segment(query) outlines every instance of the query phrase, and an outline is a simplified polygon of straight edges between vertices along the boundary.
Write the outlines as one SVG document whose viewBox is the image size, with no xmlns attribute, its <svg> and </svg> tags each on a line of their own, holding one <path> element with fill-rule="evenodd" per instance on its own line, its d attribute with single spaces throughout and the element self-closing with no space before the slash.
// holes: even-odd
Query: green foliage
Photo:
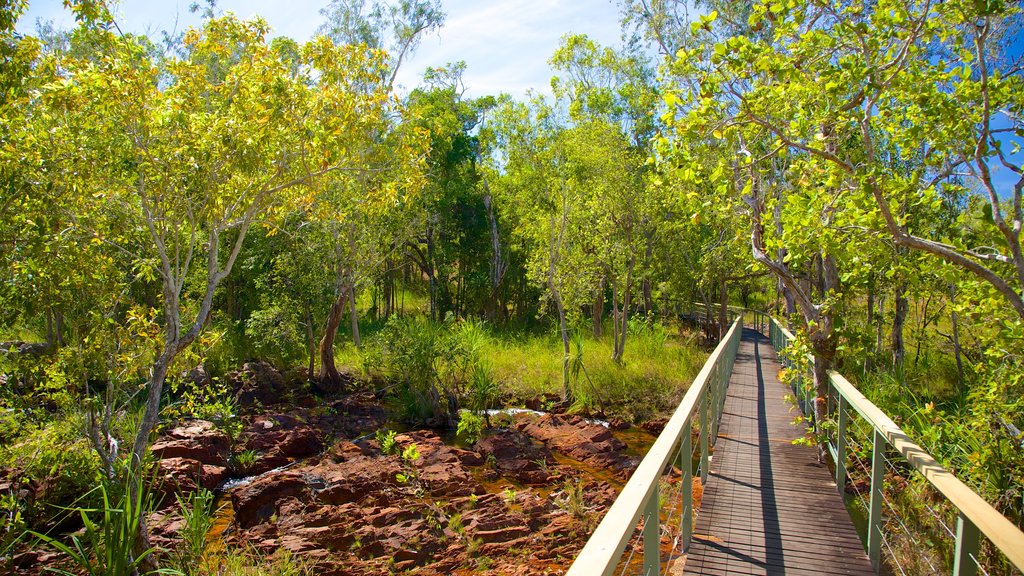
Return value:
<svg viewBox="0 0 1024 576">
<path fill-rule="evenodd" d="M 230 459 L 230 465 L 233 471 L 240 475 L 247 475 L 254 465 L 258 460 L 260 455 L 258 451 L 249 449 L 233 453 Z"/>
<path fill-rule="evenodd" d="M 385 429 L 376 430 L 375 436 L 378 443 L 383 454 L 388 455 L 397 454 L 397 447 L 395 439 L 396 433 L 397 432 Z"/>
<path fill-rule="evenodd" d="M 418 450 L 418 447 L 414 442 L 404 448 L 401 452 L 401 460 L 407 465 L 411 466 L 420 458 L 420 454 Z"/>
<path fill-rule="evenodd" d="M 184 497 L 176 495 L 184 524 L 178 534 L 181 541 L 173 552 L 173 560 L 183 574 L 191 575 L 202 574 L 200 568 L 207 542 L 207 536 L 213 524 L 215 512 L 213 507 L 214 499 L 213 493 L 202 488 Z"/>
<path fill-rule="evenodd" d="M 171 421 L 192 418 L 209 420 L 234 439 L 240 432 L 242 424 L 228 384 L 222 378 L 215 378 L 208 384 L 187 377 L 171 380 L 169 388 L 172 400 L 163 410 L 163 417 Z"/>
<path fill-rule="evenodd" d="M 279 305 L 253 311 L 245 324 L 245 330 L 250 339 L 255 353 L 261 358 L 266 359 L 277 366 L 287 366 L 302 361 L 304 351 L 301 346 L 296 345 L 304 340 L 299 334 L 294 309 L 289 310 Z"/>
<path fill-rule="evenodd" d="M 99 460 L 83 436 L 83 429 L 70 415 L 64 415 L 51 423 L 42 427 L 33 426 L 22 430 L 23 434 L 17 441 L 0 446 L 0 467 L 10 470 L 9 477 L 25 484 L 36 483 L 46 486 L 39 497 L 19 502 L 21 517 L 28 527 L 38 530 L 44 530 L 58 523 L 65 517 L 69 508 L 76 505 L 88 507 L 96 503 L 100 493 L 95 490 L 99 476 Z"/>
<path fill-rule="evenodd" d="M 560 507 L 561 507 L 577 519 L 587 519 L 590 509 L 585 500 L 585 486 L 586 482 L 583 478 L 567 479 L 561 488 L 561 492 L 557 501 Z"/>
<path fill-rule="evenodd" d="M 374 359 L 369 362 L 398 384 L 397 394 L 399 411 L 404 419 L 419 422 L 432 417 L 454 425 L 458 417 L 458 409 L 469 400 L 476 406 L 485 405 L 494 392 L 493 384 L 478 363 L 480 353 L 487 341 L 486 333 L 479 324 L 471 322 L 435 323 L 424 317 L 405 318 L 396 316 L 391 318 L 381 332 L 376 335 L 366 355 Z"/>
<path fill-rule="evenodd" d="M 54 537 L 36 532 L 31 533 L 48 545 L 68 556 L 78 569 L 91 576 L 134 576 L 147 557 L 155 553 L 155 548 L 146 549 L 137 555 L 133 552 L 140 523 L 145 515 L 152 511 L 152 502 L 144 486 L 136 485 L 133 489 L 118 482 L 103 481 L 94 488 L 100 498 L 100 506 L 96 508 L 76 508 L 84 525 L 84 532 L 81 536 L 72 534 L 69 545 Z M 151 574 L 179 574 L 179 572 L 168 569 L 159 569 Z M 54 569 L 57 573 L 74 576 L 76 572 Z M 140 482 L 136 478 L 128 481 Z"/>
<path fill-rule="evenodd" d="M 204 566 L 208 573 L 223 576 L 312 576 L 317 573 L 317 562 L 313 560 L 297 557 L 288 550 L 282 550 L 275 554 L 265 554 L 253 549 L 247 550 L 232 550 L 225 554 L 216 556 L 208 561 Z"/>
<path fill-rule="evenodd" d="M 22 516 L 23 504 L 20 497 L 12 489 L 5 493 L 0 493 L 0 567 L 4 567 L 9 557 L 9 553 L 25 535 L 26 526 Z"/>
<path fill-rule="evenodd" d="M 470 445 L 474 444 L 480 439 L 485 423 L 483 418 L 477 414 L 471 411 L 464 410 L 460 413 L 460 417 L 456 431 L 457 435 Z"/>
</svg>

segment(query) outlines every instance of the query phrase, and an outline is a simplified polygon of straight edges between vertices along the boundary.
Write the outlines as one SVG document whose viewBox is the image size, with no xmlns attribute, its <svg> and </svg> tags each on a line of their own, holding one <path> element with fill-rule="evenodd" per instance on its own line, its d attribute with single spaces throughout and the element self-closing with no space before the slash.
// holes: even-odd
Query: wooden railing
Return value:
<svg viewBox="0 0 1024 576">
<path fill-rule="evenodd" d="M 692 479 L 692 429 L 695 417 L 699 422 L 699 472 L 702 482 L 707 480 L 709 450 L 715 443 L 728 383 L 742 334 L 743 318 L 740 314 L 705 364 L 664 429 L 631 477 L 568 571 L 569 576 L 613 575 L 621 559 L 623 551 L 636 530 L 637 523 L 642 520 L 643 556 L 644 574 L 660 574 L 660 554 L 659 485 L 664 471 L 670 463 L 677 461 L 682 473 L 681 484 L 681 537 L 683 548 L 688 548 L 693 526 Z"/>
<path fill-rule="evenodd" d="M 974 576 L 980 569 L 987 574 L 979 555 L 979 537 L 981 533 L 1018 569 L 1024 571 L 1024 533 L 970 488 L 958 479 L 915 442 L 887 415 L 837 372 L 830 371 L 830 412 L 834 418 L 834 431 L 830 426 L 821 428 L 829 431 L 828 447 L 834 461 L 836 485 L 843 491 L 852 470 L 848 467 L 851 421 L 857 415 L 870 426 L 871 444 L 871 460 L 866 549 L 876 572 L 881 568 L 884 541 L 883 518 L 895 514 L 892 504 L 886 501 L 885 488 L 887 465 L 886 451 L 895 451 L 912 470 L 922 475 L 957 511 L 955 532 L 933 511 L 936 519 L 954 540 L 951 573 L 957 576 Z M 775 319 L 769 319 L 769 336 L 784 365 L 792 369 L 793 362 L 785 357 L 784 351 L 795 337 Z M 813 388 L 808 375 L 802 374 L 793 379 L 794 390 L 807 416 L 813 411 Z M 935 573 L 951 569 L 934 567 Z M 883 511 L 883 503 L 891 509 Z"/>
</svg>

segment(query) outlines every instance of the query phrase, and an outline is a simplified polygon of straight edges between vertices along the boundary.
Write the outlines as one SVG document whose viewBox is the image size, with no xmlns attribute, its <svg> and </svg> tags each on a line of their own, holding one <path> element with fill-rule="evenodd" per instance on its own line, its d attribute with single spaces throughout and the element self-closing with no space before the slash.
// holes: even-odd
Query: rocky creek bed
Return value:
<svg viewBox="0 0 1024 576">
<path fill-rule="evenodd" d="M 182 522 L 174 496 L 204 487 L 218 493 L 218 517 L 210 536 L 209 554 L 248 548 L 269 555 L 285 549 L 296 557 L 315 562 L 317 575 L 373 575 L 395 572 L 419 574 L 562 574 L 579 550 L 659 431 L 657 424 L 643 428 L 602 425 L 577 416 L 522 411 L 491 417 L 497 424 L 472 446 L 455 446 L 453 439 L 428 429 L 405 431 L 394 436 L 394 449 L 386 455 L 372 431 L 390 427 L 386 410 L 371 393 L 349 395 L 327 403 L 251 409 L 234 441 L 210 422 L 199 420 L 184 421 L 164 432 L 151 447 L 160 462 L 156 486 L 164 506 L 149 518 L 155 544 L 170 549 L 177 544 Z M 400 453 L 415 444 L 418 458 L 403 458 Z M 243 475 L 239 470 L 238 455 L 249 455 Z"/>
</svg>

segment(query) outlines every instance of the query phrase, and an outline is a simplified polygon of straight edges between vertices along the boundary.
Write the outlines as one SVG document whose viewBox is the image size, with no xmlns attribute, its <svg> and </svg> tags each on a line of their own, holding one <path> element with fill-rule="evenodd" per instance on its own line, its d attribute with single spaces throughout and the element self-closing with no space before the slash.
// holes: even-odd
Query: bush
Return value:
<svg viewBox="0 0 1024 576">
<path fill-rule="evenodd" d="M 405 318 L 394 316 L 374 338 L 366 355 L 368 364 L 375 366 L 388 378 L 398 384 L 395 394 L 398 409 L 403 419 L 418 423 L 430 418 L 446 422 L 450 427 L 457 422 L 459 409 L 469 401 L 475 406 L 484 406 L 496 396 L 497 387 L 480 361 L 481 352 L 489 339 L 481 322 L 457 322 L 435 323 L 423 317 Z"/>
<path fill-rule="evenodd" d="M 39 530 L 46 530 L 69 519 L 68 509 L 74 506 L 93 506 L 98 504 L 98 494 L 93 490 L 99 479 L 99 460 L 79 430 L 75 428 L 72 417 L 66 416 L 44 427 L 36 428 L 16 443 L 0 447 L 0 467 L 11 470 L 11 478 L 26 484 L 36 484 L 45 486 L 38 499 L 21 502 L 21 515 L 28 527 Z"/>
<path fill-rule="evenodd" d="M 179 533 L 181 540 L 174 553 L 173 557 L 181 572 L 185 574 L 201 574 L 200 567 L 207 541 L 207 535 L 212 527 L 215 512 L 213 508 L 214 496 L 209 490 L 201 488 L 185 497 L 176 495 L 184 522 L 183 526 Z"/>
</svg>

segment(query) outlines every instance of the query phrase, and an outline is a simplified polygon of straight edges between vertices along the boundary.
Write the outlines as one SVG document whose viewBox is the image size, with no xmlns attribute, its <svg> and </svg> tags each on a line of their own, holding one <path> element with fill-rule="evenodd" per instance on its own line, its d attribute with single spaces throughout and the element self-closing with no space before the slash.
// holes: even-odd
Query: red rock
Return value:
<svg viewBox="0 0 1024 576">
<path fill-rule="evenodd" d="M 644 430 L 655 436 L 660 435 L 668 421 L 667 417 L 658 419 L 650 420 L 639 425 Z"/>
<path fill-rule="evenodd" d="M 162 507 L 171 505 L 175 503 L 174 494 L 179 493 L 185 494 L 195 491 L 200 487 L 213 491 L 228 478 L 229 474 L 226 468 L 218 466 L 206 465 L 197 460 L 185 458 L 165 458 L 159 462 L 159 479 L 157 483 L 158 489 L 163 496 Z"/>
<path fill-rule="evenodd" d="M 469 471 L 464 466 L 458 450 L 443 443 L 436 433 L 425 431 L 396 435 L 395 442 L 402 450 L 415 443 L 420 456 L 412 465 L 416 468 L 419 479 L 431 494 L 437 496 L 467 496 L 471 494 L 481 494 L 485 491 L 473 478 Z"/>
<path fill-rule="evenodd" d="M 193 420 L 184 423 L 172 429 L 160 437 L 151 448 L 151 452 L 159 458 L 184 458 L 198 461 L 204 464 L 224 467 L 228 466 L 228 456 L 230 448 L 230 440 L 228 436 L 211 422 L 203 420 Z"/>
<path fill-rule="evenodd" d="M 527 414 L 519 414 L 516 418 L 517 429 L 542 442 L 549 448 L 584 462 L 614 471 L 624 477 L 635 468 L 639 459 L 625 454 L 626 444 L 613 436 L 610 430 L 598 424 L 592 424 L 576 416 L 546 415 L 538 417 Z"/>
<path fill-rule="evenodd" d="M 257 415 L 245 426 L 238 440 L 238 451 L 251 450 L 258 452 L 257 461 L 246 470 L 237 472 L 251 475 L 259 474 L 277 468 L 297 459 L 318 454 L 323 448 L 322 438 L 319 432 L 294 415 L 289 414 Z"/>
<path fill-rule="evenodd" d="M 480 440 L 475 446 L 478 451 L 493 460 L 496 470 L 504 477 L 513 479 L 523 484 L 536 485 L 549 483 L 555 475 L 549 465 L 555 463 L 554 457 L 544 444 L 535 441 L 528 435 L 518 430 L 503 430 Z"/>
<path fill-rule="evenodd" d="M 277 512 L 278 503 L 286 497 L 297 497 L 301 500 L 309 501 L 310 491 L 303 476 L 296 471 L 283 471 L 255 479 L 249 484 L 236 488 L 231 494 L 232 504 L 235 514 L 235 523 L 242 528 L 248 528 L 268 520 Z"/>
<path fill-rule="evenodd" d="M 242 369 L 228 374 L 226 378 L 234 389 L 234 400 L 242 409 L 258 405 L 266 406 L 278 403 L 286 391 L 285 379 L 273 366 L 266 362 L 250 362 L 243 365 Z"/>
</svg>

